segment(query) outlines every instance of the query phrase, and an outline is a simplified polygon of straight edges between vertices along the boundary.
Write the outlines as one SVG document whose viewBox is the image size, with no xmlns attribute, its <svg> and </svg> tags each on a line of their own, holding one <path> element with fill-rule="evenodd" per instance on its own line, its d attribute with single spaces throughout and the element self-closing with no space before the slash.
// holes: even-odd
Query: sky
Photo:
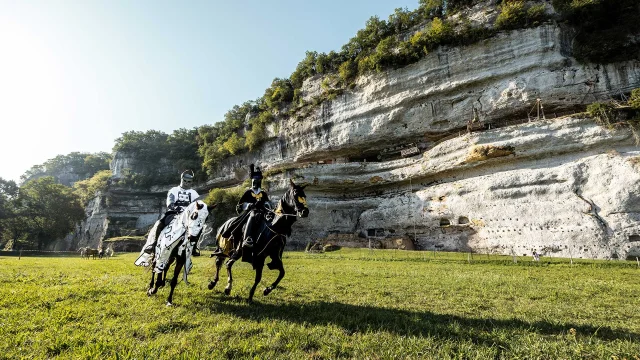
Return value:
<svg viewBox="0 0 640 360">
<path fill-rule="evenodd" d="M 374 14 L 385 19 L 398 7 L 417 8 L 419 0 L 325 0 L 321 2 L 286 0 L 187 1 L 160 1 L 0 0 L 0 116 L 3 150 L 0 159 L 0 178 L 17 180 L 28 169 L 58 155 L 73 152 L 111 152 L 114 142 L 124 131 L 156 129 L 169 133 L 178 128 L 192 128 L 222 120 L 224 114 L 235 105 L 260 97 L 275 77 L 288 77 L 308 51 L 327 52 L 340 49 Z"/>
</svg>

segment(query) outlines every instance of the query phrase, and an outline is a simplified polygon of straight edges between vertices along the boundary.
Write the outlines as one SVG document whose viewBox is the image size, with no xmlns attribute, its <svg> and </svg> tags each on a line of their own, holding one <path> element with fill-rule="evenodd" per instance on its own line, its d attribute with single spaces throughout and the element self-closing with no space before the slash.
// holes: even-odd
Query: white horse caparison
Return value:
<svg viewBox="0 0 640 360">
<path fill-rule="evenodd" d="M 176 216 L 171 223 L 163 229 L 158 239 L 154 254 L 142 254 L 136 261 L 136 265 L 152 266 L 153 269 L 149 289 L 146 293 L 150 296 L 156 294 L 158 289 L 165 285 L 166 277 L 171 264 L 175 261 L 174 275 L 170 283 L 171 288 L 167 301 L 167 305 L 172 305 L 174 290 L 177 284 L 180 272 L 184 266 L 184 279 L 187 283 L 187 276 L 192 266 L 191 259 L 193 248 L 202 232 L 206 220 L 210 212 L 216 205 L 208 206 L 202 201 L 198 200 L 186 207 L 184 211 Z M 157 279 L 153 280 L 157 273 Z M 149 256 L 151 259 L 144 258 Z"/>
</svg>

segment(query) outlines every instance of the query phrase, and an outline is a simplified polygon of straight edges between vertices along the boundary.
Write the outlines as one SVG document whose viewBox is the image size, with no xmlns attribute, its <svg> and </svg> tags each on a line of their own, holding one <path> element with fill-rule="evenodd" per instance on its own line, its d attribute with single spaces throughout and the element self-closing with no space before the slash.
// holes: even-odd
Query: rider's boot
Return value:
<svg viewBox="0 0 640 360">
<path fill-rule="evenodd" d="M 156 228 L 156 232 L 154 237 L 155 241 L 144 249 L 144 253 L 151 254 L 155 253 L 155 248 L 160 234 L 164 228 L 165 227 L 164 222 L 160 221 Z"/>
</svg>

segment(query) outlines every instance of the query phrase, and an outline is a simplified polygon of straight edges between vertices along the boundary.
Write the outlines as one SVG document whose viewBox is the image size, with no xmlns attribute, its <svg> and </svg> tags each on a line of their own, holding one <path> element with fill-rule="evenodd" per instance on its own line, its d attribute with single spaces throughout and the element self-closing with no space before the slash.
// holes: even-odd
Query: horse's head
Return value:
<svg viewBox="0 0 640 360">
<path fill-rule="evenodd" d="M 186 219 L 185 220 L 186 231 L 186 235 L 191 241 L 195 241 L 199 236 L 205 224 L 205 222 L 211 210 L 216 207 L 216 204 L 209 206 L 202 201 L 198 200 L 191 203 L 187 208 L 185 212 Z"/>
<path fill-rule="evenodd" d="M 297 216 L 302 217 L 307 217 L 309 214 L 309 210 L 307 206 L 306 199 L 306 195 L 304 191 L 305 185 L 298 185 L 293 182 L 291 179 L 289 189 L 283 198 L 283 199 L 288 206 L 292 208 L 296 211 Z"/>
</svg>

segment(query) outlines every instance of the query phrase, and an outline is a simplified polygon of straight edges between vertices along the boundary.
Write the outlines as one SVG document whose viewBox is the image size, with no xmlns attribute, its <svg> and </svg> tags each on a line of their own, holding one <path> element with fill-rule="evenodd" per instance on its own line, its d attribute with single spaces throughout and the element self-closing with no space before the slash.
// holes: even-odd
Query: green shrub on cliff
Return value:
<svg viewBox="0 0 640 360">
<path fill-rule="evenodd" d="M 103 170 L 98 172 L 92 177 L 88 179 L 76 182 L 73 186 L 74 192 L 78 195 L 84 205 L 91 199 L 95 196 L 96 191 L 103 191 L 107 189 L 108 181 L 112 174 L 110 170 Z"/>
<path fill-rule="evenodd" d="M 344 84 L 348 84 L 352 82 L 355 78 L 357 74 L 357 65 L 353 61 L 349 59 L 340 65 L 339 70 L 339 77 Z"/>
<path fill-rule="evenodd" d="M 587 113 L 600 125 L 611 129 L 615 120 L 617 116 L 615 109 L 613 105 L 609 103 L 600 103 L 596 102 L 588 105 L 587 109 Z"/>
<path fill-rule="evenodd" d="M 513 29 L 521 27 L 526 23 L 526 13 L 525 6 L 523 1 L 512 1 L 510 2 L 504 2 L 501 6 L 501 11 L 496 20 L 496 26 L 500 29 Z"/>
<path fill-rule="evenodd" d="M 233 150 L 234 154 L 241 153 L 245 148 L 245 139 L 240 135 L 245 128 L 245 122 L 248 115 L 259 112 L 264 102 L 261 98 L 255 101 L 248 101 L 239 106 L 235 106 L 225 114 L 224 120 L 211 125 L 202 126 L 197 130 L 197 134 L 198 153 L 203 160 L 202 167 L 210 175 L 215 169 L 218 162 L 231 155 Z"/>
<path fill-rule="evenodd" d="M 501 30 L 508 30 L 528 27 L 529 26 L 537 26 L 547 18 L 544 4 L 540 4 L 529 6 L 526 5 L 524 1 L 516 0 L 504 0 L 500 8 L 500 13 L 496 19 L 495 26 Z"/>
<path fill-rule="evenodd" d="M 636 89 L 634 89 L 631 93 L 630 100 L 629 98 L 628 105 L 637 110 L 640 110 L 640 88 Z"/>
</svg>

